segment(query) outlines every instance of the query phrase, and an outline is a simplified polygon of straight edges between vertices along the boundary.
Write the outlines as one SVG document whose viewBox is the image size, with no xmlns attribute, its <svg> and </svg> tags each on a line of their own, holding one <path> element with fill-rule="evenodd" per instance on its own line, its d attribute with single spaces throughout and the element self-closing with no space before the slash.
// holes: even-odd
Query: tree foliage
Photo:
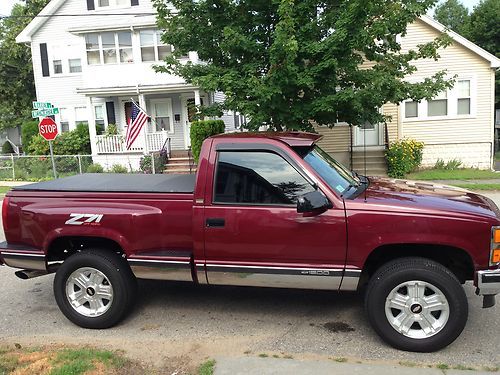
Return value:
<svg viewBox="0 0 500 375">
<path fill-rule="evenodd" d="M 475 7 L 470 17 L 466 37 L 487 51 L 500 58 L 500 1 L 496 0 L 483 0 Z M 496 76 L 495 91 L 497 108 L 500 104 L 500 72 L 496 71 Z"/>
<path fill-rule="evenodd" d="M 457 0 L 446 0 L 446 1 L 438 5 L 435 10 L 434 16 L 438 21 L 452 30 L 464 36 L 467 31 L 467 27 L 469 20 L 469 14 L 468 10 L 462 3 Z"/>
<path fill-rule="evenodd" d="M 30 46 L 22 44 L 17 44 L 15 40 L 17 36 L 40 11 L 47 4 L 49 0 L 25 0 L 23 4 L 16 4 L 12 9 L 11 17 L 0 20 L 0 111 L 0 129 L 18 126 L 26 120 L 30 118 L 31 102 L 36 98 Z"/>
<path fill-rule="evenodd" d="M 256 129 L 264 123 L 274 130 L 293 129 L 312 130 L 311 120 L 319 124 L 333 126 L 338 118 L 351 124 L 385 121 L 378 109 L 386 102 L 398 103 L 409 98 L 420 100 L 431 97 L 452 84 L 444 78 L 444 72 L 440 72 L 419 83 L 410 83 L 401 79 L 416 71 L 412 61 L 422 58 L 438 59 L 438 49 L 449 44 L 449 38 L 445 36 L 403 53 L 397 39 L 397 34 L 406 35 L 406 25 L 433 6 L 436 0 L 319 0 L 154 0 L 158 13 L 158 26 L 165 30 L 163 40 L 175 46 L 174 54 L 157 70 L 183 76 L 187 81 L 208 91 L 223 91 L 227 97 L 219 109 L 235 110 L 249 116 L 249 129 Z M 179 62 L 177 58 L 186 54 L 190 51 L 196 51 L 202 64 Z"/>
</svg>

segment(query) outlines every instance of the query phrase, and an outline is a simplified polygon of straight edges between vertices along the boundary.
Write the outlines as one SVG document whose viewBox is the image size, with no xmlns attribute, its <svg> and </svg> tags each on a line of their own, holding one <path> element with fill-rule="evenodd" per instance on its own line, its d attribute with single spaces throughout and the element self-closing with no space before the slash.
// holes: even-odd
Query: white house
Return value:
<svg viewBox="0 0 500 375">
<path fill-rule="evenodd" d="M 172 52 L 172 46 L 163 44 L 155 22 L 155 10 L 151 0 L 52 0 L 30 24 L 17 37 L 17 43 L 27 43 L 31 46 L 37 96 L 37 101 L 48 102 L 61 109 L 56 118 L 61 132 L 73 130 L 79 122 L 88 124 L 94 161 L 108 167 L 114 164 L 131 165 L 134 169 L 138 168 L 139 160 L 145 152 L 158 151 L 168 142 L 173 150 L 186 150 L 190 145 L 189 131 L 195 105 L 214 102 L 221 99 L 222 94 L 206 92 L 187 84 L 182 78 L 154 71 L 153 66 Z M 125 149 L 124 138 L 131 114 L 132 101 L 136 101 L 152 118 L 146 130 L 129 151 Z M 227 113 L 222 117 L 228 131 L 235 129 L 235 115 Z M 111 136 L 101 134 L 111 124 L 117 125 L 121 135 Z M 191 53 L 181 60 L 197 62 L 197 53 Z"/>
</svg>

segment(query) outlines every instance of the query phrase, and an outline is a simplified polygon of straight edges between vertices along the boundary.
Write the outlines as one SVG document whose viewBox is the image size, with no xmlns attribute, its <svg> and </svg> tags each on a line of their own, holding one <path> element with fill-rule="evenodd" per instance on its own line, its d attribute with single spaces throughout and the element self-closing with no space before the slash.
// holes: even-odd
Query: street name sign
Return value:
<svg viewBox="0 0 500 375">
<path fill-rule="evenodd" d="M 33 102 L 33 109 L 48 109 L 53 108 L 53 105 L 51 103 L 45 102 L 35 102 L 37 101 Z"/>
<path fill-rule="evenodd" d="M 32 111 L 32 117 L 34 118 L 50 116 L 59 114 L 59 108 L 48 108 L 44 109 L 41 109 Z"/>
</svg>

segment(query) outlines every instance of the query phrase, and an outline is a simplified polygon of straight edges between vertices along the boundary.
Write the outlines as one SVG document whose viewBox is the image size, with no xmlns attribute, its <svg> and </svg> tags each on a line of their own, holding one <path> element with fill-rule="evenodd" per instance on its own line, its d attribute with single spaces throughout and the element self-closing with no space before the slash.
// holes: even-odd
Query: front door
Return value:
<svg viewBox="0 0 500 375">
<path fill-rule="evenodd" d="M 211 203 L 205 205 L 205 255 L 208 284 L 326 289 L 337 290 L 341 282 L 346 253 L 346 230 L 343 206 L 333 208 L 322 214 L 308 217 L 296 212 L 296 202 L 299 196 L 315 189 L 308 180 L 299 172 L 296 164 L 276 153 L 268 151 L 218 151 L 215 162 L 217 167 L 214 179 L 214 190 L 206 193 Z"/>
<path fill-rule="evenodd" d="M 190 132 L 191 124 L 194 120 L 197 113 L 197 110 L 194 97 L 185 97 L 183 101 L 183 118 L 184 136 L 185 146 L 187 150 L 191 145 Z M 204 105 L 206 98 L 200 97 L 201 105 Z"/>
<path fill-rule="evenodd" d="M 380 124 L 372 124 L 367 122 L 363 125 L 359 125 L 355 126 L 355 146 L 361 146 L 365 145 L 368 146 L 376 146 L 381 145 L 381 136 L 380 132 L 381 128 Z"/>
</svg>

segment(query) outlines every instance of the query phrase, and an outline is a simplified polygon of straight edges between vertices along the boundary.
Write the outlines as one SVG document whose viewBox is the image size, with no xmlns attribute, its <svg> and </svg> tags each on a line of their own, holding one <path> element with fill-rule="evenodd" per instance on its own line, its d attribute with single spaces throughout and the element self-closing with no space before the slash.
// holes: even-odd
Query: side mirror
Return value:
<svg viewBox="0 0 500 375">
<path fill-rule="evenodd" d="M 319 191 L 318 190 L 311 192 L 307 193 L 299 197 L 297 203 L 297 213 L 304 213 L 319 214 L 325 212 L 327 209 L 332 208 L 332 205 L 326 197 Z"/>
</svg>

